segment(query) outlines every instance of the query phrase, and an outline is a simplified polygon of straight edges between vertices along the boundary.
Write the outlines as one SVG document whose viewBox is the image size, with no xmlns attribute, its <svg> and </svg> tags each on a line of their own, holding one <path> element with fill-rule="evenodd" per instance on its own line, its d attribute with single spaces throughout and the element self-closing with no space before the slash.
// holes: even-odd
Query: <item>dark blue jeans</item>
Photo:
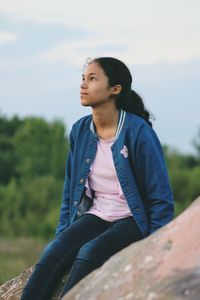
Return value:
<svg viewBox="0 0 200 300">
<path fill-rule="evenodd" d="M 46 246 L 41 256 L 40 260 L 36 265 L 33 272 L 26 285 L 22 295 L 21 300 L 50 300 L 59 282 L 70 267 L 71 269 L 67 282 L 63 291 L 63 295 L 69 291 L 74 285 L 84 277 L 95 269 L 99 267 L 111 256 L 125 247 L 143 238 L 141 233 L 132 216 L 118 220 L 114 222 L 109 222 L 91 214 L 85 214 L 78 219 L 68 227 L 57 237 Z"/>
</svg>

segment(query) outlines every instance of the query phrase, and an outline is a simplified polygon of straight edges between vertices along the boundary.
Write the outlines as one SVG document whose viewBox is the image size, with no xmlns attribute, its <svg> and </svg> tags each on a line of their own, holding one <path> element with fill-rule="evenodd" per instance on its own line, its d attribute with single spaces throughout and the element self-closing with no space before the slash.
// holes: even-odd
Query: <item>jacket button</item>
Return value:
<svg viewBox="0 0 200 300">
<path fill-rule="evenodd" d="M 74 206 L 77 206 L 78 201 L 74 201 Z"/>
<path fill-rule="evenodd" d="M 82 184 L 84 183 L 84 179 L 82 177 L 80 180 L 81 185 Z"/>
<path fill-rule="evenodd" d="M 87 158 L 86 161 L 86 163 L 90 163 L 91 159 Z"/>
</svg>

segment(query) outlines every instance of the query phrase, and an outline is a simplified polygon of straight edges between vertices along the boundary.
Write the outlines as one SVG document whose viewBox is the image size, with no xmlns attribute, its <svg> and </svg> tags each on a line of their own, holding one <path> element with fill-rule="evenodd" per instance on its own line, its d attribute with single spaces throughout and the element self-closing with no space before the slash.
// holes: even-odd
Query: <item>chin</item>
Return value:
<svg viewBox="0 0 200 300">
<path fill-rule="evenodd" d="M 92 106 L 88 104 L 83 104 L 81 103 L 82 106 L 87 107 Z"/>
<path fill-rule="evenodd" d="M 85 102 L 81 100 L 80 103 L 82 106 L 87 106 L 85 107 L 90 106 L 90 104 Z"/>
</svg>

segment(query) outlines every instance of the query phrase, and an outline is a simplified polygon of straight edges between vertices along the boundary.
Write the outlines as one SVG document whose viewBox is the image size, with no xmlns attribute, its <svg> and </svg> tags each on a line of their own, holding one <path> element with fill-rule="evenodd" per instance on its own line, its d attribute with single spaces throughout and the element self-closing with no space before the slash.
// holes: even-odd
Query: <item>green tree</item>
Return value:
<svg viewBox="0 0 200 300">
<path fill-rule="evenodd" d="M 16 133 L 14 140 L 14 146 L 16 150 L 17 163 L 16 167 L 17 171 L 23 179 L 29 180 L 37 176 L 42 176 L 50 174 L 60 178 L 64 176 L 64 162 L 66 158 L 68 141 L 65 135 L 65 129 L 64 124 L 60 121 L 56 121 L 52 123 L 47 123 L 44 119 L 40 118 L 26 118 L 23 125 Z"/>
<path fill-rule="evenodd" d="M 21 120 L 16 116 L 10 119 L 8 119 L 0 113 L 0 182 L 1 184 L 5 184 L 9 182 L 10 178 L 14 177 L 18 175 L 16 169 L 16 160 L 15 149 L 13 143 L 13 138 L 17 131 L 22 126 L 23 122 L 22 120 Z"/>
<path fill-rule="evenodd" d="M 198 156 L 190 154 L 183 154 L 179 152 L 175 149 L 168 147 L 166 144 L 164 147 L 164 152 L 169 172 L 169 174 L 175 200 L 175 214 L 177 215 L 183 211 L 200 193 L 200 184 L 199 177 L 200 161 Z"/>
<path fill-rule="evenodd" d="M 198 157 L 200 161 L 200 126 L 197 131 L 197 135 L 196 136 L 193 140 L 193 142 L 192 142 L 195 149 Z"/>
<path fill-rule="evenodd" d="M 65 127 L 62 121 L 56 120 L 52 122 L 48 122 L 41 118 L 28 117 L 22 120 L 16 117 L 8 118 L 1 116 L 0 121 L 0 174 L 1 178 L 0 187 L 0 233 L 3 235 L 31 235 L 47 237 L 54 233 L 55 227 L 58 220 L 59 208 L 60 208 L 65 169 L 65 165 L 68 149 L 68 139 L 65 133 Z"/>
<path fill-rule="evenodd" d="M 58 120 L 48 122 L 42 118 L 30 117 L 20 119 L 17 117 L 10 118 L 0 115 L 0 224 L 0 235 L 14 235 L 12 236 L 25 235 L 38 236 L 48 238 L 53 236 L 58 219 L 62 193 L 65 169 L 65 165 L 69 144 L 65 132 L 65 127 L 62 121 Z M 200 193 L 200 128 L 197 135 L 193 143 L 197 154 L 183 154 L 167 145 L 163 145 L 164 153 L 168 169 L 175 200 L 176 215 L 188 206 Z"/>
</svg>

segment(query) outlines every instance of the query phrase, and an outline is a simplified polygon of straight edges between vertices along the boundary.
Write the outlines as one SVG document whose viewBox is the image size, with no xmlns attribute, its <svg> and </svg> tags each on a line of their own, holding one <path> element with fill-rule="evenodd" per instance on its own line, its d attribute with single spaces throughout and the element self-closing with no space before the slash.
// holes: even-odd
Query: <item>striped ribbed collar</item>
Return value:
<svg viewBox="0 0 200 300">
<path fill-rule="evenodd" d="M 121 131 L 125 120 L 126 112 L 124 110 L 120 110 L 119 114 L 118 125 L 114 140 L 115 141 L 116 141 Z M 90 126 L 91 131 L 95 134 L 96 134 L 95 130 L 95 126 L 93 121 L 92 119 Z"/>
</svg>

